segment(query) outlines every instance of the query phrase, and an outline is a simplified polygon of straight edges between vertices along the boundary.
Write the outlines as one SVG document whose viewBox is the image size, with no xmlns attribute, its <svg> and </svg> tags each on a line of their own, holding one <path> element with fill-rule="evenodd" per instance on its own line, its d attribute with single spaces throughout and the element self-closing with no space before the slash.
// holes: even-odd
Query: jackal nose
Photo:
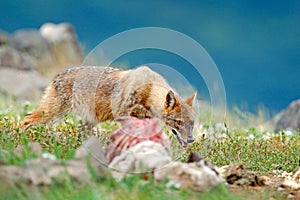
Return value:
<svg viewBox="0 0 300 200">
<path fill-rule="evenodd" d="M 194 142 L 194 138 L 192 137 L 188 137 L 187 142 L 188 143 L 193 143 Z"/>
</svg>

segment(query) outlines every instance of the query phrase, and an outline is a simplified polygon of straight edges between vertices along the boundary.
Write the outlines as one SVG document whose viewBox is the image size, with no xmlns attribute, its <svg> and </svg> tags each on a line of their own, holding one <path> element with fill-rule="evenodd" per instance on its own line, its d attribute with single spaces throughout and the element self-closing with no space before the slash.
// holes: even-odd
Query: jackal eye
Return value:
<svg viewBox="0 0 300 200">
<path fill-rule="evenodd" d="M 183 121 L 180 119 L 171 117 L 171 116 L 166 117 L 169 119 L 171 123 L 173 123 L 176 128 L 180 128 L 178 127 L 183 124 Z"/>
<path fill-rule="evenodd" d="M 177 134 L 176 130 L 172 129 L 172 133 L 175 135 L 177 135 Z"/>
</svg>

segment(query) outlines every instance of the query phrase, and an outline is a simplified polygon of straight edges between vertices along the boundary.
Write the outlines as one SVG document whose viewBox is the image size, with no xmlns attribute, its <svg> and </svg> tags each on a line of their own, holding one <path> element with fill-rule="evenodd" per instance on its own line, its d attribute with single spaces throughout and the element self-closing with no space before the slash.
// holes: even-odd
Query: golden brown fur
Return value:
<svg viewBox="0 0 300 200">
<path fill-rule="evenodd" d="M 89 125 L 93 126 L 100 122 L 117 119 L 122 116 L 132 116 L 142 118 L 157 117 L 164 121 L 173 131 L 182 145 L 186 146 L 188 142 L 193 142 L 192 132 L 194 121 L 194 116 L 192 108 L 192 104 L 195 94 L 185 100 L 181 99 L 161 76 L 147 67 L 143 66 L 132 70 L 119 70 L 107 67 L 78 67 L 69 69 L 57 75 L 48 87 L 38 109 L 26 116 L 22 124 L 23 127 L 28 127 L 34 124 L 42 123 L 44 124 L 49 122 L 53 119 L 73 110 L 83 116 Z"/>
</svg>

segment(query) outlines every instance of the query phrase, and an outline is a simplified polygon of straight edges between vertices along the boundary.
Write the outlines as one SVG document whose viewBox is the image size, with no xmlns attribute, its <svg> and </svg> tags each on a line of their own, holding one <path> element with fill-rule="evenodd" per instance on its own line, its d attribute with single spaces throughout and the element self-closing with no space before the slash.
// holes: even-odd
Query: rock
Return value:
<svg viewBox="0 0 300 200">
<path fill-rule="evenodd" d="M 284 180 L 283 184 L 281 185 L 285 188 L 289 188 L 293 190 L 300 191 L 300 167 L 299 167 L 293 172 L 295 173 L 288 173 Z"/>
<path fill-rule="evenodd" d="M 65 23 L 55 24 L 49 23 L 45 23 L 47 24 L 42 25 L 39 31 L 42 36 L 51 44 L 53 53 L 57 62 L 60 63 L 77 64 L 81 64 L 82 60 L 82 55 L 77 38 L 77 37 L 71 24 Z"/>
<path fill-rule="evenodd" d="M 36 68 L 36 61 L 28 55 L 25 53 L 18 52 L 18 51 L 11 47 L 7 46 L 2 46 L 4 47 L 0 47 L 0 67 L 8 67 L 16 69 L 27 70 L 37 69 Z"/>
<path fill-rule="evenodd" d="M 300 129 L 300 99 L 292 102 L 290 104 L 287 109 L 281 112 L 281 114 L 279 114 L 278 118 L 275 123 L 275 131 L 278 132 L 281 130 L 288 130 L 286 129 L 296 130 Z"/>
<path fill-rule="evenodd" d="M 108 167 L 106 166 L 108 165 L 106 161 L 104 149 L 102 148 L 101 143 L 100 143 L 98 138 L 94 136 L 92 136 L 88 138 L 84 143 L 75 153 L 75 159 L 78 159 L 84 161 L 88 161 L 89 163 L 97 173 L 99 175 L 104 175 L 105 173 L 104 167 Z"/>
<path fill-rule="evenodd" d="M 189 156 L 187 163 L 188 161 L 188 163 L 199 162 L 201 159 L 202 161 L 202 159 L 199 154 L 198 154 L 194 152 L 192 152 Z"/>
<path fill-rule="evenodd" d="M 109 163 L 108 167 L 113 170 L 112 172 L 114 179 L 121 180 L 125 176 L 132 174 L 130 173 L 135 173 L 144 174 L 150 172 L 154 170 L 159 170 L 167 166 L 172 160 L 172 158 L 169 153 L 161 144 L 150 141 L 143 141 L 126 150 L 116 157 Z"/>
<path fill-rule="evenodd" d="M 62 161 L 40 158 L 36 158 L 38 159 L 30 160 L 26 161 L 25 166 L 21 167 L 22 166 L 10 166 L 12 165 L 4 166 L 0 166 L 0 176 L 1 180 L 7 180 L 14 183 L 24 183 L 31 184 L 36 186 L 43 185 L 50 185 L 64 180 L 71 177 L 71 180 L 81 184 L 88 184 L 92 177 L 90 170 L 87 163 L 83 161 L 79 160 L 69 160 L 64 163 L 60 162 Z"/>
<path fill-rule="evenodd" d="M 12 95 L 20 99 L 32 99 L 40 96 L 43 90 L 44 90 L 48 83 L 48 81 L 39 75 L 39 73 L 35 71 L 28 71 L 6 68 L 2 67 L 4 68 L 0 68 L 0 91 L 4 91 L 6 93 L 10 95 Z"/>
<path fill-rule="evenodd" d="M 78 159 L 84 159 L 88 156 L 92 156 L 92 157 L 105 165 L 107 165 L 104 150 L 101 145 L 98 138 L 94 136 L 90 136 L 78 150 L 76 150 L 75 154 L 75 158 Z"/>
<path fill-rule="evenodd" d="M 90 170 L 87 162 L 72 160 L 68 160 L 66 164 L 66 169 L 68 174 L 71 176 L 72 180 L 73 180 L 79 183 L 85 183 L 85 184 L 89 183 L 92 179 L 92 174 Z M 103 175 L 102 172 L 101 175 Z M 98 173 L 97 175 L 99 175 Z"/>
<path fill-rule="evenodd" d="M 247 169 L 244 164 L 240 163 L 236 163 L 238 164 L 230 164 L 227 168 L 225 174 L 225 179 L 228 184 L 230 184 L 242 186 L 261 186 L 265 185 L 266 181 L 267 181 L 265 177 L 261 177 L 257 175 L 252 171 Z"/>
<path fill-rule="evenodd" d="M 35 159 L 29 160 L 26 161 L 24 166 L 16 166 L 0 165 L 0 177 L 1 181 L 3 180 L 15 183 L 21 183 L 19 182 L 30 184 L 37 186 L 44 185 L 51 185 L 58 182 L 71 178 L 71 180 L 81 184 L 88 184 L 94 178 L 105 176 L 107 175 L 107 171 L 103 169 L 106 164 L 104 152 L 97 138 L 91 136 L 84 144 L 84 145 L 77 150 L 75 155 L 75 159 L 69 160 L 63 162 L 56 159 L 49 158 L 49 156 L 45 156 L 42 153 L 41 148 L 39 144 L 35 142 L 29 143 L 28 146 L 40 157 Z M 15 149 L 15 153 L 20 154 L 25 147 L 23 146 L 19 146 Z M 93 170 L 93 173 L 90 171 Z"/>
<path fill-rule="evenodd" d="M 5 164 L 4 166 L 0 166 L 0 177 L 1 181 L 6 182 L 18 183 L 23 182 L 27 183 L 29 182 L 24 176 L 25 173 L 27 176 L 25 169 L 21 167 L 12 165 L 6 166 Z"/>
<path fill-rule="evenodd" d="M 154 174 L 155 180 L 163 180 L 168 177 L 169 183 L 168 185 L 172 185 L 176 187 L 190 188 L 196 191 L 204 192 L 202 191 L 209 191 L 213 187 L 218 185 L 224 183 L 224 179 L 222 177 L 218 172 L 217 168 L 213 166 L 208 164 L 203 158 L 200 161 L 192 163 L 184 163 L 177 161 L 171 163 L 165 167 L 159 170 L 155 170 Z"/>
<path fill-rule="evenodd" d="M 37 59 L 40 59 L 44 57 L 51 57 L 51 48 L 47 40 L 40 34 L 38 30 L 32 29 L 23 29 L 15 32 L 12 37 L 11 43 L 14 48 L 21 52 L 25 52 L 29 54 L 31 56 Z"/>
<path fill-rule="evenodd" d="M 8 33 L 4 32 L 6 31 L 0 30 L 0 46 L 5 45 L 9 42 L 9 37 Z"/>
<path fill-rule="evenodd" d="M 34 99 L 41 96 L 41 94 L 47 85 L 48 81 L 40 75 L 52 77 L 59 71 L 73 65 L 81 64 L 82 60 L 81 52 L 77 38 L 73 28 L 70 24 L 64 23 L 58 25 L 47 23 L 42 26 L 40 30 L 32 29 L 22 29 L 17 31 L 10 36 L 5 32 L 0 30 L 0 93 L 11 95 L 21 99 Z"/>
<path fill-rule="evenodd" d="M 172 161 L 170 153 L 170 147 L 169 138 L 165 134 L 159 123 L 158 119 L 153 118 L 139 119 L 132 117 L 126 117 L 118 120 L 122 123 L 122 127 L 114 132 L 111 137 L 111 141 L 106 148 L 106 158 L 109 164 L 108 167 L 113 170 L 113 176 L 119 180 L 123 177 L 132 173 L 145 173 L 163 167 L 167 164 Z"/>
<path fill-rule="evenodd" d="M 28 144 L 24 146 L 25 145 L 19 145 L 15 148 L 14 153 L 20 156 L 21 156 L 23 151 L 27 148 L 29 148 L 33 154 L 34 153 L 37 157 L 41 157 L 42 155 L 42 150 L 41 145 L 37 142 L 32 142 L 28 143 Z"/>
</svg>

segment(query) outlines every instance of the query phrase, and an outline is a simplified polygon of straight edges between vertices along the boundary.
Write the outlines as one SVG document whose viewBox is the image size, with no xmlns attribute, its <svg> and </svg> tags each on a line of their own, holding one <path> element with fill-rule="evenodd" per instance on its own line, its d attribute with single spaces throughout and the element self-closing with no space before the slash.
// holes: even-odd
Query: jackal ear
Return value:
<svg viewBox="0 0 300 200">
<path fill-rule="evenodd" d="M 185 98 L 185 103 L 192 107 L 195 97 L 196 99 L 197 92 L 194 92 L 193 94 L 186 99 Z"/>
<path fill-rule="evenodd" d="M 170 90 L 167 94 L 166 97 L 165 105 L 164 106 L 167 111 L 173 110 L 176 105 L 178 105 L 178 101 L 176 97 L 175 96 L 174 92 Z"/>
</svg>

